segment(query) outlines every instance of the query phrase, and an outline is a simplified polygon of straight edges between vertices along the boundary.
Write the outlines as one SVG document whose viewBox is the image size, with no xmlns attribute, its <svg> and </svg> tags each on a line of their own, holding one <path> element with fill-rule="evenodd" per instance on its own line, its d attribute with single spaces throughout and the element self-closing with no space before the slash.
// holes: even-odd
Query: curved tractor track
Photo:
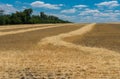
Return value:
<svg viewBox="0 0 120 79">
<path fill-rule="evenodd" d="M 39 43 L 39 45 L 50 44 L 56 45 L 59 46 L 65 46 L 69 48 L 75 48 L 85 51 L 93 51 L 91 52 L 95 51 L 98 52 L 96 51 L 105 52 L 109 52 L 110 53 L 111 51 L 111 55 L 113 53 L 117 54 L 117 52 L 116 52 L 102 48 L 88 47 L 83 46 L 74 44 L 69 42 L 67 42 L 63 40 L 64 38 L 74 36 L 81 35 L 81 36 L 89 32 L 95 27 L 96 23 L 92 23 L 94 24 L 89 24 L 77 30 L 69 32 L 70 33 L 65 33 L 54 36 L 49 37 L 42 39 Z"/>
</svg>

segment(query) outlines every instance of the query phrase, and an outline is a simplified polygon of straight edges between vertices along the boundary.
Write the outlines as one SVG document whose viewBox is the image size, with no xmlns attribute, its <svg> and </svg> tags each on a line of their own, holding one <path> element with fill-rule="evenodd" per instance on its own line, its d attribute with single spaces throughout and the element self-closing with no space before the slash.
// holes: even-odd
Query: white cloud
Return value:
<svg viewBox="0 0 120 79">
<path fill-rule="evenodd" d="M 98 4 L 94 4 L 97 5 L 99 7 L 103 6 L 110 7 L 111 8 L 116 7 L 120 5 L 118 2 L 119 1 L 104 1 L 106 2 L 102 2 Z"/>
<path fill-rule="evenodd" d="M 63 19 L 72 21 L 73 22 L 82 22 L 80 23 L 84 22 L 82 23 L 91 22 L 104 22 L 102 23 L 107 22 L 118 22 L 119 20 L 119 18 L 118 18 L 120 15 L 120 10 L 106 10 L 102 11 L 96 8 L 97 9 L 90 9 L 88 8 L 84 10 L 81 10 L 79 15 L 73 15 L 69 16 L 64 14 L 55 15 Z M 66 12 L 68 13 L 67 10 Z"/>
<path fill-rule="evenodd" d="M 110 22 L 118 22 L 120 20 L 118 18 L 114 17 L 99 17 L 87 16 L 82 16 L 78 18 L 83 18 L 79 20 L 81 21 L 79 22 L 95 22 L 99 23 Z"/>
<path fill-rule="evenodd" d="M 96 9 L 87 9 L 85 10 L 80 12 L 79 17 L 83 19 L 80 19 L 80 22 L 118 22 L 119 21 L 120 11 L 120 10 L 110 10 L 100 11 Z"/>
<path fill-rule="evenodd" d="M 75 16 L 69 16 L 62 14 L 52 14 L 50 15 L 58 16 L 60 18 L 67 20 L 69 20 Z"/>
<path fill-rule="evenodd" d="M 85 11 L 81 11 L 79 15 L 89 15 L 93 14 L 94 16 L 95 13 L 99 13 L 100 11 L 96 9 L 91 10 L 93 9 L 86 9 Z"/>
<path fill-rule="evenodd" d="M 86 9 L 85 12 L 88 13 L 99 13 L 100 11 L 96 9 Z"/>
<path fill-rule="evenodd" d="M 17 11 L 18 10 L 14 7 L 12 6 L 14 5 L 8 4 L 0 4 L 0 9 L 4 10 L 4 13 L 7 14 L 13 13 Z"/>
<path fill-rule="evenodd" d="M 76 8 L 85 8 L 89 6 L 86 5 L 76 5 L 72 7 Z"/>
<path fill-rule="evenodd" d="M 76 9 L 74 8 L 72 9 L 70 9 L 62 10 L 61 13 L 75 13 L 76 11 Z"/>
<path fill-rule="evenodd" d="M 120 16 L 120 12 L 119 14 L 120 11 L 119 10 L 115 10 L 114 12 L 114 10 L 110 10 L 100 11 L 96 9 L 87 9 L 83 11 L 81 11 L 79 15 L 82 16 L 87 16 L 85 15 L 91 16 L 89 15 L 96 17 L 96 16 L 99 17 L 97 16 L 102 17 L 113 17 L 114 16 L 115 17 Z"/>
<path fill-rule="evenodd" d="M 11 7 L 12 7 L 14 6 L 10 4 L 6 4 L 6 6 Z"/>
<path fill-rule="evenodd" d="M 54 9 L 60 9 L 61 6 L 63 6 L 63 4 L 51 4 L 40 1 L 34 1 L 36 2 L 32 2 L 31 5 L 33 7 L 41 8 Z"/>
<path fill-rule="evenodd" d="M 93 16 L 95 17 L 91 16 L 85 16 L 83 17 L 83 16 L 79 18 L 84 18 L 79 20 L 81 21 L 79 22 L 100 22 L 98 23 L 102 22 L 100 23 L 109 22 L 118 22 L 119 20 L 119 18 L 113 17 L 103 17 L 95 16 L 97 17 Z"/>
<path fill-rule="evenodd" d="M 52 14 L 48 13 L 48 14 L 56 16 L 60 18 L 60 19 L 67 20 L 73 22 L 79 22 L 80 20 L 80 18 L 79 17 L 75 15 L 71 16 L 63 14 Z"/>
<path fill-rule="evenodd" d="M 120 10 L 116 10 L 113 12 L 120 13 Z"/>
</svg>

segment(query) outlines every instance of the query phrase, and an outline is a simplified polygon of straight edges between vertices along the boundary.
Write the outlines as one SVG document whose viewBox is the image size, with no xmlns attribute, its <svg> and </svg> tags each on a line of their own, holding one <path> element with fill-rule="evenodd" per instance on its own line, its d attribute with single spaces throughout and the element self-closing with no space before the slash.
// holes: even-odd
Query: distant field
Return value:
<svg viewBox="0 0 120 79">
<path fill-rule="evenodd" d="M 75 36 L 66 38 L 66 39 L 68 42 L 72 42 L 79 45 L 91 47 L 105 48 L 111 50 L 120 52 L 120 24 L 97 24 L 94 29 L 90 32 L 82 36 Z"/>
<path fill-rule="evenodd" d="M 22 25 L 0 26 L 0 79 L 120 79 L 120 28 L 120 24 L 115 24 L 111 23 L 107 24 L 99 24 L 94 23 L 90 24 L 52 24 Z"/>
</svg>

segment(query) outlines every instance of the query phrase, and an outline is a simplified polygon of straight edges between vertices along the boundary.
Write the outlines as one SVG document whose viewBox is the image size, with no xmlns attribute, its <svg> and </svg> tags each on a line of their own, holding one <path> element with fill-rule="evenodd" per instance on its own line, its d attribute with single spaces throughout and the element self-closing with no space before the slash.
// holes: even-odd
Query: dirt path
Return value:
<svg viewBox="0 0 120 79">
<path fill-rule="evenodd" d="M 15 34 L 28 32 L 38 30 L 51 28 L 64 26 L 67 25 L 72 25 L 70 24 L 64 24 L 60 25 L 56 25 L 52 26 L 48 27 L 50 26 L 45 27 L 35 28 L 28 29 L 22 30 L 24 29 L 16 31 L 4 32 L 0 32 L 0 36 L 8 35 Z"/>
</svg>

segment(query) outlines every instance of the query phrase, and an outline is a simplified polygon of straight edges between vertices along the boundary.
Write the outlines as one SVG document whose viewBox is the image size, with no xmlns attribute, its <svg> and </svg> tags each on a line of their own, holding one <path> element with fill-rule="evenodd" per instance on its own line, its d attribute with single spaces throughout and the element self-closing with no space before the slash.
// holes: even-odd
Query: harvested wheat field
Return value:
<svg viewBox="0 0 120 79">
<path fill-rule="evenodd" d="M 16 26 L 18 25 L 12 26 L 8 26 L 0 27 L 0 79 L 120 79 L 120 24 L 99 24 L 94 23 L 90 24 L 51 24 L 23 25 L 19 25 L 19 27 Z"/>
</svg>

